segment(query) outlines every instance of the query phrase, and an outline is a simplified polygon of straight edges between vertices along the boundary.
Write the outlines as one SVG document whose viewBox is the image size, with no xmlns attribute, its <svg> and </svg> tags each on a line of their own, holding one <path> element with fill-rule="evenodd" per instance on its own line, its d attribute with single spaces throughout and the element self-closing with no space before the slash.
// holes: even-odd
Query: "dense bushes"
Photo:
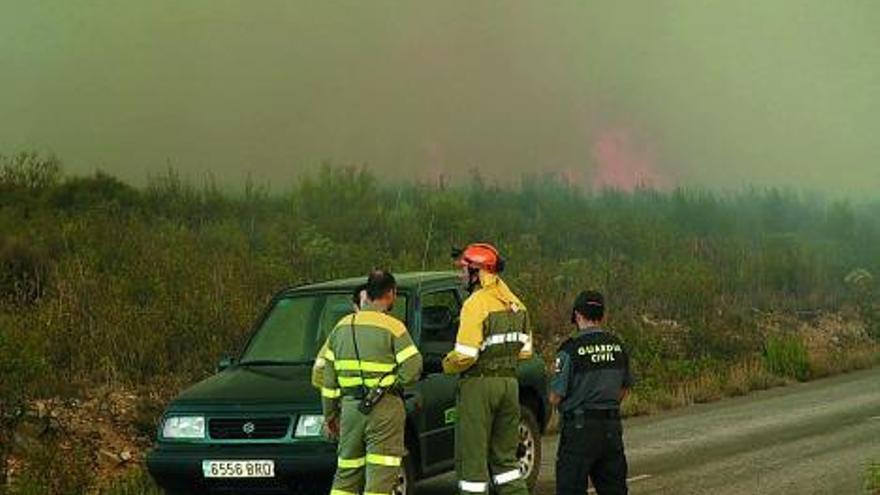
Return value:
<svg viewBox="0 0 880 495">
<path fill-rule="evenodd" d="M 864 248 L 880 242 L 880 207 L 825 201 L 786 190 L 748 190 L 738 193 L 679 190 L 667 194 L 654 191 L 587 193 L 547 177 L 526 179 L 520 189 L 494 187 L 481 178 L 459 188 L 380 184 L 364 169 L 326 167 L 296 183 L 289 192 L 270 192 L 249 182 L 240 195 L 222 193 L 211 182 L 199 188 L 170 171 L 139 191 L 107 175 L 61 178 L 56 160 L 27 154 L 6 160 L 0 170 L 4 206 L 0 210 L 0 289 L 9 335 L 36 340 L 50 365 L 77 379 L 141 383 L 168 372 L 193 377 L 210 369 L 217 356 L 239 346 L 258 310 L 274 290 L 284 285 L 363 273 L 373 266 L 386 266 L 398 271 L 448 267 L 448 247 L 483 238 L 497 242 L 510 258 L 508 277 L 533 308 L 539 339 L 552 343 L 567 332 L 566 303 L 580 287 L 595 286 L 608 292 L 614 326 L 630 340 L 643 375 L 680 362 L 711 362 L 770 352 L 757 328 L 754 316 L 766 311 L 837 311 L 848 306 L 866 318 L 874 313 L 873 274 L 880 268 L 879 251 Z M 663 342 L 645 320 L 671 322 L 681 330 Z M 8 196 L 39 198 L 23 203 L 5 201 Z"/>
</svg>

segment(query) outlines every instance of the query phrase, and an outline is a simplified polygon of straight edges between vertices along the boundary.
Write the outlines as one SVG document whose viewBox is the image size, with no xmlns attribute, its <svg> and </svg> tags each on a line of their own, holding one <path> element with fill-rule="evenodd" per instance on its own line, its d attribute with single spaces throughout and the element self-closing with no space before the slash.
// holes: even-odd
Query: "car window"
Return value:
<svg viewBox="0 0 880 495">
<path fill-rule="evenodd" d="M 309 362 L 313 360 L 329 334 L 339 321 L 354 310 L 349 293 L 328 293 L 281 298 L 277 300 L 255 333 L 242 356 L 242 361 L 260 361 L 264 360 L 277 361 Z M 397 302 L 391 314 L 405 322 L 406 316 L 407 297 L 399 293 Z"/>
<path fill-rule="evenodd" d="M 319 331 L 317 335 L 317 342 L 319 346 L 325 341 L 331 330 L 338 324 L 340 320 L 354 311 L 353 305 L 349 297 L 341 297 L 337 295 L 328 296 L 326 303 L 324 304 L 319 317 Z"/>
<path fill-rule="evenodd" d="M 393 309 L 388 313 L 393 316 L 405 324 L 407 324 L 407 298 L 405 294 L 399 293 Z"/>
<path fill-rule="evenodd" d="M 444 290 L 423 295 L 421 309 L 421 339 L 420 346 L 423 353 L 428 354 L 445 354 L 453 348 L 458 326 L 459 316 L 461 305 L 457 290 Z"/>
</svg>

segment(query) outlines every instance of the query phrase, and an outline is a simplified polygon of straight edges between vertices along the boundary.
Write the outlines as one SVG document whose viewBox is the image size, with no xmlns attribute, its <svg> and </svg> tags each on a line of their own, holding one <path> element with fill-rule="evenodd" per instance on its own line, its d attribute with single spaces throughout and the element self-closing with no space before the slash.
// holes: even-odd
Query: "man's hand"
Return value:
<svg viewBox="0 0 880 495">
<path fill-rule="evenodd" d="M 335 442 L 339 440 L 340 430 L 339 418 L 337 415 L 326 420 L 324 426 L 324 433 L 326 437 L 330 440 Z"/>
</svg>

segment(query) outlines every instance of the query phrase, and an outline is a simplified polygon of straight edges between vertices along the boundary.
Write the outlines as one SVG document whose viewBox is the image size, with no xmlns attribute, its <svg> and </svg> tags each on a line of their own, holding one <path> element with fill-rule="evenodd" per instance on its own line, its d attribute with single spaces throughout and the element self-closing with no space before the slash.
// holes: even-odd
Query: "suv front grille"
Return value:
<svg viewBox="0 0 880 495">
<path fill-rule="evenodd" d="M 239 440 L 258 439 L 262 440 L 275 439 L 281 439 L 286 437 L 290 428 L 291 417 L 271 417 L 269 418 L 209 418 L 209 433 L 211 438 L 217 440 Z"/>
</svg>

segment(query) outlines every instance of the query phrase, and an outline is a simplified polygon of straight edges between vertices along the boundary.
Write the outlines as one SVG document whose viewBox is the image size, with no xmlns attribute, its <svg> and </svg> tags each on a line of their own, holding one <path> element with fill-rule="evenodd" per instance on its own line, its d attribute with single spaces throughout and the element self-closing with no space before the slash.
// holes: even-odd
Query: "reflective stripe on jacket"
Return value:
<svg viewBox="0 0 880 495">
<path fill-rule="evenodd" d="M 460 324 L 454 349 L 442 360 L 445 373 L 514 371 L 518 359 L 526 359 L 532 355 L 532 336 L 526 308 L 500 277 L 482 270 L 480 274 L 481 286 L 464 303 L 461 313 Z"/>
</svg>

